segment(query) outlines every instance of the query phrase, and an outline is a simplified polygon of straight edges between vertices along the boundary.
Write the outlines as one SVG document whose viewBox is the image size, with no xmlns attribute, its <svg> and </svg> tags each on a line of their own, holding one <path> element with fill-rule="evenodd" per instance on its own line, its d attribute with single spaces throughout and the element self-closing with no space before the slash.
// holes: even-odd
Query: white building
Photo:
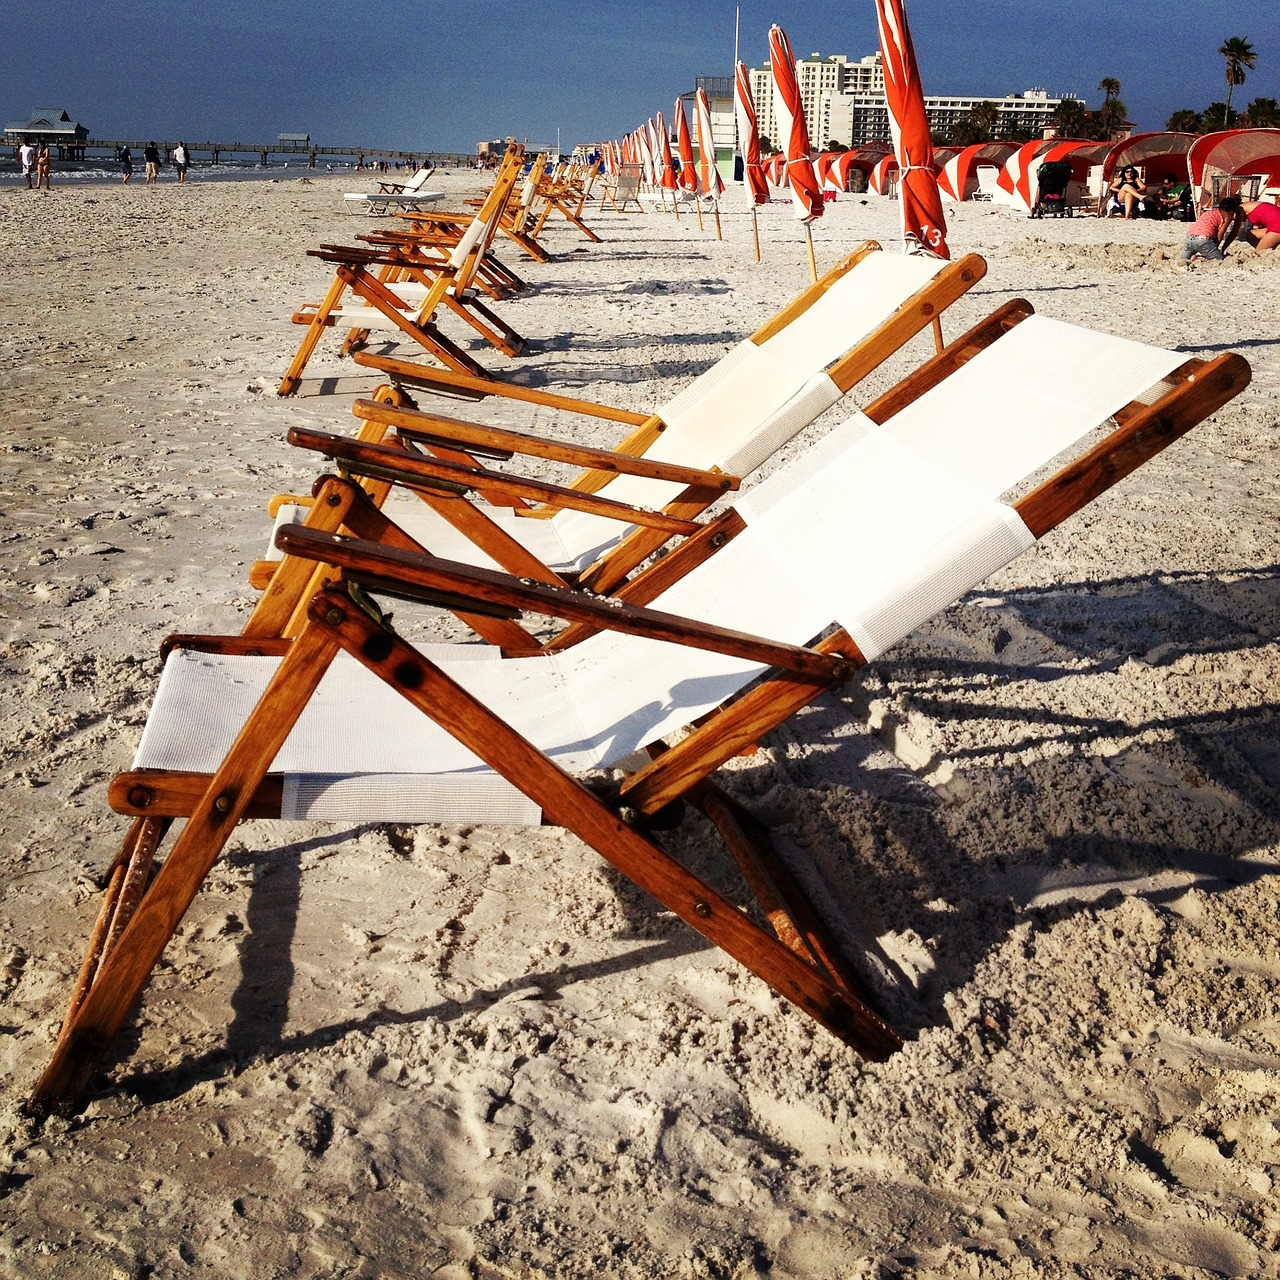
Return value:
<svg viewBox="0 0 1280 1280">
<path fill-rule="evenodd" d="M 824 99 L 845 94 L 883 94 L 884 80 L 879 53 L 851 63 L 846 55 L 823 56 L 816 52 L 796 62 L 796 70 L 801 99 L 812 142 L 821 145 L 831 135 L 826 131 Z M 760 134 L 767 137 L 776 144 L 779 140 L 771 66 L 750 70 L 751 86 Z"/>
<path fill-rule="evenodd" d="M 872 54 L 852 63 L 844 54 L 825 57 L 816 52 L 796 64 L 797 77 L 812 147 L 822 149 L 828 141 L 856 147 L 872 141 L 889 140 L 890 134 L 880 53 Z M 926 96 L 925 105 L 931 129 L 937 134 L 946 135 L 955 121 L 967 117 L 975 106 L 984 102 L 995 103 L 1001 127 L 997 132 L 1039 134 L 1048 126 L 1061 99 L 1049 97 L 1046 90 L 1037 88 L 1002 96 Z M 750 70 L 752 91 L 761 135 L 780 144 L 771 67 Z"/>
</svg>

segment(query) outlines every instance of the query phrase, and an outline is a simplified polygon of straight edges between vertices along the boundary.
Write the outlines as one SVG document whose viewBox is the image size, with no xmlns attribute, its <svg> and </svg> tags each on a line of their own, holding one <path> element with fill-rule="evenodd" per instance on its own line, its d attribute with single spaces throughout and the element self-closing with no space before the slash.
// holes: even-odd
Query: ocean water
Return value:
<svg viewBox="0 0 1280 1280">
<path fill-rule="evenodd" d="M 187 181 L 281 180 L 300 177 L 362 172 L 365 180 L 380 174 L 367 166 L 363 171 L 357 171 L 355 162 L 327 163 L 318 162 L 313 170 L 302 161 L 270 163 L 266 166 L 246 160 L 241 162 L 225 161 L 216 164 L 198 161 L 188 169 Z M 51 184 L 98 184 L 122 181 L 122 172 L 117 161 L 91 158 L 82 162 L 52 162 Z M 0 187 L 25 185 L 17 161 L 0 160 Z M 130 185 L 145 183 L 145 166 L 139 155 L 135 155 L 133 175 Z M 160 182 L 177 184 L 177 170 L 169 163 L 160 168 Z M 411 174 L 414 169 L 406 167 L 389 173 Z"/>
</svg>

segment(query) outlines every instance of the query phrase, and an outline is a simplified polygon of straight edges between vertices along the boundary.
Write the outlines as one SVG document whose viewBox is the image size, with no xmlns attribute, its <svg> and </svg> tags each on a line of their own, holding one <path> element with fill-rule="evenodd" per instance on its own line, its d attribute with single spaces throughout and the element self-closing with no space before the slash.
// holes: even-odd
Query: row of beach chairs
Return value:
<svg viewBox="0 0 1280 1280">
<path fill-rule="evenodd" d="M 263 818 L 564 826 L 663 905 L 858 1052 L 881 1060 L 902 1042 L 761 823 L 717 781 L 716 771 L 965 593 L 1242 391 L 1249 365 L 1234 353 L 1204 361 L 1056 321 L 1016 299 L 944 345 L 897 384 L 754 483 L 746 483 L 786 443 L 916 337 L 982 278 L 986 264 L 972 254 L 954 263 L 886 253 L 867 243 L 671 399 L 646 414 L 493 380 L 430 351 L 439 364 L 358 353 L 389 380 L 373 397 L 355 401 L 353 436 L 294 428 L 289 439 L 332 460 L 309 496 L 277 501 L 273 552 L 252 574 L 263 595 L 239 634 L 174 636 L 133 767 L 110 785 L 111 807 L 133 821 L 114 866 L 60 1037 L 32 1098 L 36 1110 L 73 1109 L 208 872 L 242 819 Z M 519 403 L 617 422 L 626 435 L 612 450 L 459 418 L 432 410 L 433 393 Z M 756 904 L 747 912 L 672 856 L 665 834 L 692 808 L 711 821 Z M 386 599 L 452 612 L 475 633 L 475 643 L 422 645 L 384 610 Z M 563 485 L 521 473 L 521 458 L 581 468 Z M 368 303 L 380 294 L 348 262 L 348 289 Z M 184 823 L 157 872 L 157 856 L 176 820 Z"/>
</svg>

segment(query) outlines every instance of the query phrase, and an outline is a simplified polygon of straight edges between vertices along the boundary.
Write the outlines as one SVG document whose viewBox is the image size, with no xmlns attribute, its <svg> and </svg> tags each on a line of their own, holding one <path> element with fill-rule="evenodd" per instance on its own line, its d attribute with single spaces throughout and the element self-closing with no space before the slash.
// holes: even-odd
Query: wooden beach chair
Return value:
<svg viewBox="0 0 1280 1280">
<path fill-rule="evenodd" d="M 111 784 L 111 807 L 135 819 L 116 863 L 64 1026 L 29 1104 L 37 1112 L 73 1110 L 211 867 L 241 819 L 277 816 L 340 820 L 563 825 L 724 952 L 868 1058 L 885 1058 L 901 1040 L 876 1013 L 809 900 L 769 845 L 764 828 L 714 782 L 714 770 L 967 591 L 1239 393 L 1249 380 L 1248 363 L 1232 353 L 1205 362 L 1031 316 L 873 430 L 857 416 L 771 476 L 739 507 L 737 536 L 642 608 L 303 528 L 280 532 L 286 551 L 331 567 L 293 640 L 177 637 L 172 643 L 134 768 Z M 529 658 L 479 660 L 410 646 L 371 601 L 380 593 L 432 602 L 466 597 L 478 607 L 555 614 L 602 630 L 566 651 Z M 704 812 L 722 836 L 770 929 L 687 870 L 661 843 L 685 802 Z M 175 818 L 186 823 L 153 880 L 153 860 Z M 1028 479 L 1069 449 L 1078 456 L 1037 485 Z M 1071 379 L 1045 379 L 1044 369 L 1065 363 Z M 1096 427 L 1111 422 L 1105 438 L 1078 451 Z"/>
<path fill-rule="evenodd" d="M 582 170 L 567 166 L 564 173 L 551 176 L 536 193 L 543 203 L 532 232 L 535 239 L 540 236 L 552 212 L 556 212 L 592 242 L 600 242 L 600 238 L 583 220 L 582 215 L 600 168 L 599 160 Z"/>
<path fill-rule="evenodd" d="M 984 276 L 986 264 L 974 254 L 950 264 L 921 256 L 887 254 L 868 243 L 676 397 L 640 422 L 608 459 L 598 451 L 577 450 L 588 468 L 566 487 L 680 521 L 693 520 L 918 333 L 936 323 L 940 314 Z M 670 526 L 638 520 L 632 526 L 620 520 L 617 507 L 607 513 L 575 508 L 556 498 L 536 509 L 523 502 L 478 506 L 424 491 L 421 502 L 405 498 L 392 510 L 395 518 L 418 543 L 438 554 L 553 582 L 574 580 L 597 591 L 610 592 L 673 534 Z M 449 461 L 475 463 L 477 453 L 503 452 L 570 460 L 573 445 L 520 435 L 363 399 L 355 404 L 356 415 L 370 425 L 361 438 L 374 442 L 391 426 Z M 281 522 L 302 518 L 287 504 L 276 504 Z M 259 565 L 253 579 L 260 584 L 270 568 Z M 352 462 L 350 445 L 332 446 Z M 572 409 L 586 402 L 551 399 Z M 311 437 L 323 449 L 329 438 Z"/>
<path fill-rule="evenodd" d="M 638 212 L 645 213 L 644 207 L 639 199 L 639 192 L 643 169 L 637 164 L 626 163 L 621 165 L 618 173 L 607 177 L 603 185 L 599 209 L 610 208 L 619 213 L 625 213 L 629 204 L 634 203 Z"/>
<path fill-rule="evenodd" d="M 748 345 L 759 347 L 787 331 L 791 347 L 803 349 L 811 332 L 817 341 L 826 327 L 833 324 L 845 325 L 862 308 L 861 290 L 889 288 L 895 275 L 908 282 L 920 280 L 920 272 L 907 264 L 921 261 L 895 254 L 862 271 L 844 285 L 818 310 L 805 315 L 856 267 L 881 247 L 867 240 L 786 305 L 763 326 L 723 356 L 674 399 L 648 413 L 522 385 L 493 374 L 476 375 L 373 352 L 354 352 L 355 362 L 387 376 L 389 388 L 410 405 L 416 391 L 459 400 L 478 401 L 494 397 L 617 422 L 643 429 L 640 435 L 647 440 L 664 429 L 666 412 L 677 413 L 718 383 L 740 363 L 750 364 L 755 358 Z M 953 264 L 937 263 L 939 283 L 933 296 L 922 297 L 920 307 L 934 328 L 936 346 L 942 347 L 940 314 L 955 298 L 949 294 L 949 283 L 957 278 L 971 286 L 986 270 L 985 261 L 971 253 Z M 900 295 L 904 301 L 912 290 Z"/>
<path fill-rule="evenodd" d="M 433 319 L 441 305 L 452 310 L 492 343 L 515 355 L 524 341 L 478 300 L 471 286 L 485 254 L 489 251 L 502 211 L 511 195 L 519 169 L 519 157 L 512 149 L 481 209 L 430 279 L 426 270 L 408 263 L 403 255 L 371 248 L 326 246 L 308 253 L 335 265 L 334 279 L 320 304 L 305 304 L 291 319 L 307 328 L 277 392 L 282 396 L 293 394 L 300 384 L 302 373 L 326 329 L 341 325 L 350 328 L 343 349 L 344 354 L 364 342 L 373 327 L 399 332 L 452 369 L 477 376 L 483 370 L 464 350 L 440 333 Z M 427 286 L 420 299 L 396 293 L 396 276 L 406 272 L 414 282 Z M 342 305 L 349 291 L 362 300 L 363 306 Z"/>
<path fill-rule="evenodd" d="M 418 497 L 449 520 L 450 545 L 462 538 L 463 559 L 498 565 L 512 573 L 548 584 L 566 583 L 570 575 L 554 572 L 483 514 L 492 504 L 529 504 L 614 522 L 620 550 L 592 579 L 593 590 L 645 604 L 697 559 L 715 550 L 725 540 L 719 521 L 703 526 L 692 519 L 712 499 L 738 488 L 738 478 L 556 441 L 537 439 L 498 429 L 454 423 L 458 444 L 442 450 L 440 437 L 427 436 L 435 451 L 427 457 L 415 446 L 423 434 L 403 425 L 394 438 L 395 448 L 306 429 L 290 432 L 291 441 L 333 456 L 340 474 L 322 476 L 305 507 L 290 499 L 273 508 L 278 526 L 296 521 L 323 532 L 342 532 L 402 549 L 428 551 L 419 538 L 438 533 L 428 521 L 425 530 L 413 504 L 397 524 L 382 508 L 393 485 Z M 607 494 L 569 488 L 536 478 L 490 470 L 464 451 L 467 447 L 486 459 L 521 454 L 619 474 L 663 479 L 682 487 L 683 504 L 657 512 L 610 499 Z M 888 392 L 869 403 L 862 413 L 869 422 L 879 423 L 955 371 L 1033 311 L 1026 301 L 1014 298 L 950 344 Z M 264 591 L 243 634 L 271 637 L 294 635 L 304 620 L 305 603 L 326 573 L 276 553 L 273 558 L 253 566 L 250 582 Z M 513 620 L 470 611 L 460 602 L 453 613 L 480 637 L 510 656 L 537 651 L 544 644 Z M 637 555 L 622 535 L 629 528 L 645 540 L 640 550 L 677 537 L 689 539 L 680 556 L 667 555 L 622 581 Z M 570 643 L 582 630 L 570 630 L 553 643 Z M 384 423 L 373 419 L 366 423 L 377 435 Z"/>
</svg>

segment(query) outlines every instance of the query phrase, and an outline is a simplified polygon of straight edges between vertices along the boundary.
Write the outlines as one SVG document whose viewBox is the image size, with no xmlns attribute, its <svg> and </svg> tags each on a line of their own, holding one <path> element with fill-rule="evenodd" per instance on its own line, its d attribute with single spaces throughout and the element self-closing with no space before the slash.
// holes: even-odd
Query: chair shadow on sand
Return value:
<svg viewBox="0 0 1280 1280">
<path fill-rule="evenodd" d="M 882 739 L 893 727 L 867 728 L 868 694 L 861 684 L 827 694 L 765 740 L 766 751 L 725 775 L 727 788 L 771 824 L 780 850 L 864 976 L 881 1009 L 908 1037 L 948 1020 L 946 1002 L 1029 916 L 1043 925 L 1134 896 L 1163 907 L 1194 889 L 1215 894 L 1280 873 L 1280 863 L 1250 853 L 1280 835 L 1280 749 L 1280 704 L 1131 720 L 1067 714 L 1043 704 L 1014 708 L 957 696 L 1001 680 L 1044 683 L 1107 674 L 1156 637 L 1160 643 L 1143 650 L 1160 664 L 1257 646 L 1280 609 L 1280 565 L 1215 573 L 1175 572 L 973 594 L 923 633 L 924 654 L 912 643 L 884 655 L 871 674 L 910 691 L 912 711 L 937 724 L 973 719 L 1008 725 L 1007 738 L 980 748 L 960 748 L 914 769 L 889 754 Z M 599 863 L 627 926 L 621 935 L 642 944 L 608 959 L 529 971 L 473 993 L 404 1012 L 385 1008 L 301 1031 L 287 1032 L 305 854 L 382 828 L 371 824 L 240 857 L 254 869 L 239 950 L 240 971 L 226 1043 L 170 1067 L 129 1072 L 114 1083 L 146 1101 L 177 1097 L 199 1083 L 233 1074 L 253 1059 L 303 1052 L 387 1025 L 456 1020 L 524 990 L 544 1000 L 577 983 L 709 950 L 711 945 L 664 912 L 626 878 Z M 1067 795 L 1078 820 L 1091 812 L 1079 793 L 1082 771 L 1140 799 L 1157 834 L 1177 808 L 1226 790 L 1251 811 L 1212 848 L 1160 838 L 1131 838 L 1073 819 L 1065 836 L 1041 820 L 1039 799 Z M 964 653 L 963 614 L 994 612 L 983 604 L 998 595 L 1006 632 L 1017 621 L 1053 655 L 1022 660 L 1007 646 L 996 660 Z M 733 900 L 748 900 L 732 871 L 713 867 L 710 830 L 701 818 L 686 822 L 671 844 L 677 857 Z M 1084 745 L 1102 736 L 1132 743 L 1105 759 L 1058 751 L 1030 764 L 1008 763 L 1004 753 L 1060 744 Z M 948 809 L 957 802 L 957 784 L 929 785 L 922 775 L 943 762 L 959 766 L 967 839 L 948 834 Z M 1013 794 L 1021 848 L 993 817 L 989 829 L 971 829 Z M 927 958 L 904 956 L 890 940 L 913 936 L 924 941 Z M 138 1033 L 121 1036 L 120 1056 L 127 1059 Z M 1229 611 L 1256 615 L 1253 626 L 1232 622 Z M 796 758 L 786 750 L 792 740 L 808 749 Z M 1153 730 L 1161 736 L 1154 747 L 1139 741 Z M 933 639 L 941 626 L 945 651 Z"/>
</svg>

